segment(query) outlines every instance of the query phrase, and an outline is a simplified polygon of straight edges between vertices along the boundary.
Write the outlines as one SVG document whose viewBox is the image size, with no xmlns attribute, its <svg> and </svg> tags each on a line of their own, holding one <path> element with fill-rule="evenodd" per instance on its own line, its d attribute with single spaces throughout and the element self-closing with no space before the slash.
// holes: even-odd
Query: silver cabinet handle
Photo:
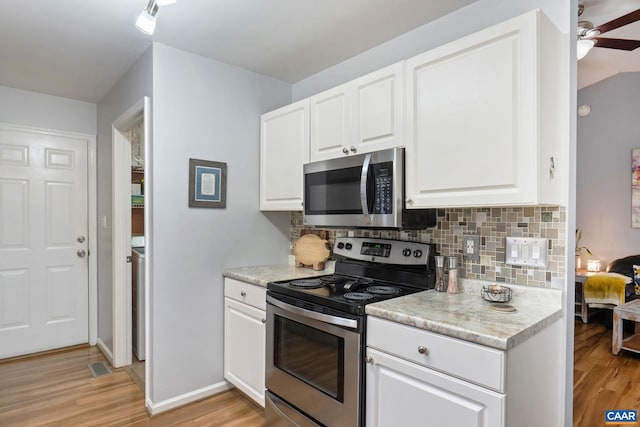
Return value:
<svg viewBox="0 0 640 427">
<path fill-rule="evenodd" d="M 241 293 L 240 293 L 242 297 L 246 297 L 246 292 L 245 291 L 241 291 Z"/>
<path fill-rule="evenodd" d="M 365 359 L 365 363 L 369 364 L 373 364 L 375 363 L 372 357 L 368 356 L 366 356 Z"/>
<path fill-rule="evenodd" d="M 350 150 L 352 153 L 356 153 L 357 150 L 355 146 L 351 146 L 350 149 Z"/>
<path fill-rule="evenodd" d="M 77 239 L 78 243 L 84 243 L 85 241 L 85 237 L 83 236 L 79 236 Z"/>
<path fill-rule="evenodd" d="M 86 253 L 84 249 L 83 251 L 82 249 L 77 251 L 77 255 L 80 259 L 81 258 L 85 257 Z"/>
<path fill-rule="evenodd" d="M 420 354 L 427 355 L 429 354 L 429 351 L 427 347 L 423 346 L 419 346 L 418 349 L 418 351 Z"/>
<path fill-rule="evenodd" d="M 407 198 L 406 201 L 407 204 L 413 204 L 413 200 L 411 198 Z"/>
<path fill-rule="evenodd" d="M 264 325 L 266 322 L 266 318 L 262 318 L 261 320 Z"/>
<path fill-rule="evenodd" d="M 349 154 L 349 151 L 345 146 L 342 151 L 345 155 Z"/>
</svg>

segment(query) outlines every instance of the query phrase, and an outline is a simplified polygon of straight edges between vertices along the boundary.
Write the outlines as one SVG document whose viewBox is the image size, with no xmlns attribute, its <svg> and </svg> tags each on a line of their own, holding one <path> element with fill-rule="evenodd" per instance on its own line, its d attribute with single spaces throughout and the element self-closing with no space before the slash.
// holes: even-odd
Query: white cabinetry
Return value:
<svg viewBox="0 0 640 427">
<path fill-rule="evenodd" d="M 310 140 L 310 160 L 315 161 L 395 147 L 403 145 L 404 116 L 403 111 L 404 89 L 403 77 L 404 71 L 404 61 L 387 67 L 316 95 L 310 98 L 311 133 Z"/>
<path fill-rule="evenodd" d="M 366 426 L 372 427 L 413 426 L 474 426 L 509 427 L 560 426 L 562 417 L 560 406 L 563 394 L 556 354 L 560 339 L 560 320 L 518 346 L 506 351 L 491 348 L 382 319 L 369 316 L 367 322 L 366 381 Z"/>
<path fill-rule="evenodd" d="M 305 99 L 261 116 L 260 163 L 260 211 L 277 211 L 284 210 L 289 211 L 302 210 L 303 184 L 303 172 L 302 165 L 309 162 L 309 100 Z"/>
<path fill-rule="evenodd" d="M 368 321 L 367 378 L 367 426 L 413 425 L 436 426 L 450 425 L 470 427 L 475 426 L 487 426 L 498 427 L 504 425 L 505 395 L 499 392 L 503 388 L 504 357 L 502 352 L 409 327 L 370 317 Z M 489 384 L 498 392 L 487 388 Z M 469 378 L 482 385 L 473 384 Z"/>
<path fill-rule="evenodd" d="M 406 112 L 407 116 L 406 155 L 406 191 L 408 208 L 504 205 L 559 204 L 565 199 L 564 173 L 554 173 L 554 165 L 568 164 L 566 143 L 568 139 L 559 126 L 567 101 L 563 83 L 567 80 L 559 67 L 566 52 L 562 52 L 563 41 L 559 32 L 540 11 L 533 11 L 406 60 Z"/>
<path fill-rule="evenodd" d="M 265 354 L 266 288 L 227 278 L 225 278 L 224 344 L 224 377 L 244 393 L 259 404 L 264 407 L 265 389 Z"/>
</svg>

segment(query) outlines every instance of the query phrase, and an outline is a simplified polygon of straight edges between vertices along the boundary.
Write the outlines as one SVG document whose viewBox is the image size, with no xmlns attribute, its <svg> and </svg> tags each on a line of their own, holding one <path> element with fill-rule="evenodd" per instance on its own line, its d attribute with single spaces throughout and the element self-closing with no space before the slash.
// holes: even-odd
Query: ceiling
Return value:
<svg viewBox="0 0 640 427">
<path fill-rule="evenodd" d="M 0 7 L 0 85 L 97 103 L 153 41 L 252 70 L 261 74 L 294 83 L 381 43 L 469 4 L 476 0 L 179 0 L 177 4 L 162 7 L 158 14 L 156 33 L 152 38 L 144 35 L 133 26 L 137 16 L 146 5 L 146 0 L 2 0 Z"/>
<path fill-rule="evenodd" d="M 634 51 L 626 51 L 594 47 L 583 59 L 578 62 L 578 85 L 579 89 L 597 82 L 613 75 L 623 72 L 640 72 L 640 47 Z M 585 8 L 579 19 L 590 21 L 596 26 L 600 25 L 640 8 L 640 0 L 581 0 Z M 640 21 L 603 34 L 603 37 L 640 40 Z"/>
</svg>

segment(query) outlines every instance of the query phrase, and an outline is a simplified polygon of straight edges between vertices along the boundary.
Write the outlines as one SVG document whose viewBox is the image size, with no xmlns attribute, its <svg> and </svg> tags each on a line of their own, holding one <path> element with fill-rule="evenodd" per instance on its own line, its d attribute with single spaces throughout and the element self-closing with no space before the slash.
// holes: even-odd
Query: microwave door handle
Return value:
<svg viewBox="0 0 640 427">
<path fill-rule="evenodd" d="M 371 160 L 371 154 L 369 153 L 365 155 L 362 169 L 361 173 L 360 190 L 360 195 L 362 211 L 364 215 L 369 215 L 369 206 L 367 196 L 367 192 L 369 171 Z"/>
</svg>

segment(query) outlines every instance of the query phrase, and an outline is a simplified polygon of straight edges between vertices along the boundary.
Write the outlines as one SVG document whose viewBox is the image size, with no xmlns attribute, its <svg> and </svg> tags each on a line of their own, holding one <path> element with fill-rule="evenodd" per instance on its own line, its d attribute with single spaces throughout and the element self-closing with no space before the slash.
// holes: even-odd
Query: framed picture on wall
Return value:
<svg viewBox="0 0 640 427">
<path fill-rule="evenodd" d="M 227 164 L 222 162 L 210 161 L 198 159 L 189 159 L 189 207 L 206 208 L 226 208 L 226 194 Z"/>
<path fill-rule="evenodd" d="M 640 148 L 632 149 L 632 178 L 631 199 L 632 197 L 631 206 L 631 222 L 632 228 L 640 228 Z"/>
</svg>

